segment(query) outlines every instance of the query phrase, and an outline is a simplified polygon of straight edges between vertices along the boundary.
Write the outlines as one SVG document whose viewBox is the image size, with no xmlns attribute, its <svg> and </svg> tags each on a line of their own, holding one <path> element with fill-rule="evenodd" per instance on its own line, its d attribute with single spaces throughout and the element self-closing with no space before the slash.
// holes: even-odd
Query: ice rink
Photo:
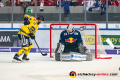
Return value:
<svg viewBox="0 0 120 80">
<path fill-rule="evenodd" d="M 12 59 L 15 53 L 0 53 L 0 80 L 120 80 L 120 73 L 119 69 L 120 65 L 120 55 L 110 55 L 114 58 L 105 60 L 97 59 L 93 59 L 93 61 L 84 61 L 74 62 L 57 61 L 56 62 L 54 58 L 49 58 L 49 54 L 48 56 L 43 56 L 39 53 L 30 53 L 28 57 L 30 58 L 30 60 L 29 62 L 15 63 L 12 62 Z M 71 78 L 69 75 L 69 74 L 71 71 L 75 71 L 77 73 L 118 73 L 118 75 L 116 76 L 83 76 L 76 76 L 75 78 Z"/>
</svg>

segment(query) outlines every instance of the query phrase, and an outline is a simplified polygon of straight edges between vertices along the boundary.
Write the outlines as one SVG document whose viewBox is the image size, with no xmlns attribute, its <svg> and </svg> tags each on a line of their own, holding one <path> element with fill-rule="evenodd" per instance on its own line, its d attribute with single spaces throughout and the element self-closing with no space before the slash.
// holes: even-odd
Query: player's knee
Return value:
<svg viewBox="0 0 120 80">
<path fill-rule="evenodd" d="M 28 55 L 30 50 L 29 47 L 29 46 L 25 47 L 22 47 L 24 50 L 25 51 L 24 54 Z"/>
<path fill-rule="evenodd" d="M 18 53 L 18 56 L 20 56 L 24 53 L 25 53 L 26 50 L 22 48 L 18 51 L 17 55 Z"/>
<path fill-rule="evenodd" d="M 30 51 L 33 46 L 33 45 L 34 44 L 30 45 L 28 50 L 25 51 L 25 55 L 28 55 Z"/>
</svg>

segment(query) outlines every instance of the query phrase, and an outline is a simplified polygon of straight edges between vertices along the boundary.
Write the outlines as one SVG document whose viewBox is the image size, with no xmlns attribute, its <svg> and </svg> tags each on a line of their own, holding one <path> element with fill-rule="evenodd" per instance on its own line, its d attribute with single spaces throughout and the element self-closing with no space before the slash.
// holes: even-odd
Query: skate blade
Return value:
<svg viewBox="0 0 120 80">
<path fill-rule="evenodd" d="M 29 60 L 22 60 L 22 62 L 29 62 Z"/>
<path fill-rule="evenodd" d="M 13 59 L 12 62 L 19 63 L 23 62 L 21 61 L 20 61 Z"/>
</svg>

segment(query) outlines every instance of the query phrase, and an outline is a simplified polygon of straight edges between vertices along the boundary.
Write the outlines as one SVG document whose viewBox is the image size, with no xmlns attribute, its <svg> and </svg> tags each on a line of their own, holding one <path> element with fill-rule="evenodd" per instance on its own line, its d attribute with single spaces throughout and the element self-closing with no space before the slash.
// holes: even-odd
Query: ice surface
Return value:
<svg viewBox="0 0 120 80">
<path fill-rule="evenodd" d="M 31 59 L 30 60 L 29 62 L 15 63 L 12 62 L 12 59 L 15 53 L 0 53 L 0 80 L 120 80 L 120 73 L 119 69 L 120 65 L 120 55 L 109 55 L 113 57 L 112 59 L 106 59 L 108 60 L 100 59 L 95 59 L 92 61 L 88 61 L 72 62 L 68 62 L 62 61 L 64 62 L 59 61 L 55 61 L 55 59 L 53 58 L 49 58 L 49 54 L 48 56 L 43 56 L 39 53 L 31 53 L 27 56 Z M 77 73 L 118 73 L 118 75 L 116 76 L 94 76 L 96 77 L 90 76 L 77 76 L 74 79 L 70 78 L 69 74 L 71 71 L 75 71 Z"/>
</svg>

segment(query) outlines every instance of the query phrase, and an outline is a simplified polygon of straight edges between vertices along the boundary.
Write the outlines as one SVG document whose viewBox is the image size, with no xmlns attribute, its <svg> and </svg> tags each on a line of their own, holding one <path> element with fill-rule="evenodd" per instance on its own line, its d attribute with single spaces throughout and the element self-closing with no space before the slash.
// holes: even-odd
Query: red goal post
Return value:
<svg viewBox="0 0 120 80">
<path fill-rule="evenodd" d="M 79 23 L 73 23 L 72 25 L 77 26 L 81 25 L 79 26 L 91 26 L 89 25 L 94 26 L 95 26 L 94 31 L 95 29 L 94 35 L 95 33 L 95 59 L 111 59 L 113 57 L 106 57 L 108 56 L 104 57 L 98 57 L 97 54 L 97 29 L 98 31 L 97 26 L 96 24 L 91 24 L 85 23 L 87 24 L 81 23 L 83 24 Z M 66 28 L 68 24 L 69 26 L 69 23 L 53 23 L 51 24 L 50 25 L 50 58 L 54 57 L 52 55 L 52 33 L 53 27 L 51 27 L 56 25 L 57 26 L 61 26 L 66 25 Z"/>
</svg>

